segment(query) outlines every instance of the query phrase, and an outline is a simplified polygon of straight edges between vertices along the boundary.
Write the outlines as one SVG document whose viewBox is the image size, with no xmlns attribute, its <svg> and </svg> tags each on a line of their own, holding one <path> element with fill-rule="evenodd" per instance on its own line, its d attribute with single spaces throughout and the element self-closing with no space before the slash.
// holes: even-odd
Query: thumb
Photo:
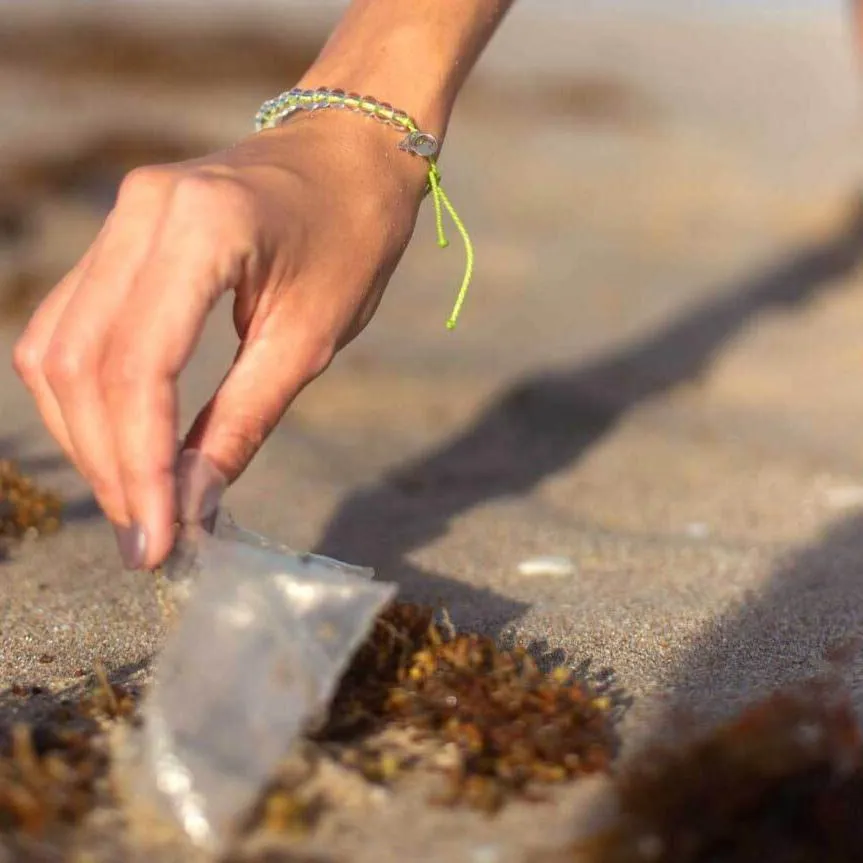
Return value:
<svg viewBox="0 0 863 863">
<path fill-rule="evenodd" d="M 261 328 L 255 338 L 243 344 L 232 366 L 213 397 L 197 417 L 183 445 L 183 449 L 196 449 L 218 469 L 229 484 L 243 472 L 299 392 L 326 368 L 335 352 L 328 347 L 321 348 L 320 343 L 304 337 L 297 326 L 292 326 L 288 332 L 272 325 Z"/>
<path fill-rule="evenodd" d="M 178 518 L 181 524 L 187 526 L 201 525 L 206 529 L 212 531 L 226 483 L 225 478 L 215 466 L 197 450 L 185 448 L 179 455 L 176 467 Z"/>
</svg>

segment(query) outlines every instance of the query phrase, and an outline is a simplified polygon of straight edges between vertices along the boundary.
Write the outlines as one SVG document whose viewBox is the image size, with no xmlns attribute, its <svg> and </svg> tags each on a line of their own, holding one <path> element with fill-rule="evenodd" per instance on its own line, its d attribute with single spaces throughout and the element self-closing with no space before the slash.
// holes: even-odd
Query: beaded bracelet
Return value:
<svg viewBox="0 0 863 863">
<path fill-rule="evenodd" d="M 434 135 L 421 130 L 408 114 L 370 97 L 324 87 L 313 90 L 293 89 L 263 103 L 256 116 L 256 131 L 270 129 L 284 122 L 296 113 L 303 111 L 312 112 L 323 109 L 340 109 L 362 114 L 407 133 L 397 147 L 404 151 L 427 159 L 429 164 L 427 193 L 431 193 L 434 206 L 438 246 L 445 249 L 448 244 L 443 225 L 443 210 L 447 211 L 463 240 L 466 257 L 465 272 L 457 298 L 447 323 L 448 330 L 454 328 L 462 308 L 473 273 L 474 265 L 474 252 L 472 242 L 464 225 L 441 186 L 441 178 L 435 159 L 440 145 Z"/>
</svg>

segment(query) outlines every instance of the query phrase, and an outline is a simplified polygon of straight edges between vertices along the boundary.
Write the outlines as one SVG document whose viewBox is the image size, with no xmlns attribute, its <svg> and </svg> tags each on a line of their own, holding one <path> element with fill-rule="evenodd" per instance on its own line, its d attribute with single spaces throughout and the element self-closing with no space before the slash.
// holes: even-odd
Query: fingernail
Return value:
<svg viewBox="0 0 863 863">
<path fill-rule="evenodd" d="M 121 525 L 114 525 L 115 533 L 119 551 L 125 567 L 130 570 L 138 570 L 143 568 L 146 552 L 146 536 L 143 530 L 139 525 L 133 523 L 127 526 Z"/>
<path fill-rule="evenodd" d="M 227 484 L 225 477 L 212 462 L 198 450 L 185 450 L 178 458 L 177 469 L 178 511 L 181 524 L 209 524 L 216 513 Z"/>
</svg>

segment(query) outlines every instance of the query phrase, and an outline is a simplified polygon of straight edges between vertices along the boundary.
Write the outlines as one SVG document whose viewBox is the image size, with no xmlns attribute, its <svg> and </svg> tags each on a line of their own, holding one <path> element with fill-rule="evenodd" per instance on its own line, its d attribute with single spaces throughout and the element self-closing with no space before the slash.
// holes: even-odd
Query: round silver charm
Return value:
<svg viewBox="0 0 863 863">
<path fill-rule="evenodd" d="M 404 148 L 422 157 L 431 158 L 437 153 L 439 145 L 437 139 L 432 134 L 420 131 L 416 131 L 411 133 L 403 142 Z"/>
</svg>

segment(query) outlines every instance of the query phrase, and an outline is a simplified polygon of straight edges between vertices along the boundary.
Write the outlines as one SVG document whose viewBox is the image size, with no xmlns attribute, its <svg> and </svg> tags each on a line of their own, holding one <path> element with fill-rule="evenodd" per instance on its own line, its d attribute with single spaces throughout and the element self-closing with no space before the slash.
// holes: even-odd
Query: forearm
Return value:
<svg viewBox="0 0 863 863">
<path fill-rule="evenodd" d="M 329 86 L 354 91 L 389 102 L 412 115 L 422 128 L 443 136 L 457 93 L 514 0 L 353 0 L 316 61 L 299 84 L 305 87 Z"/>
</svg>

